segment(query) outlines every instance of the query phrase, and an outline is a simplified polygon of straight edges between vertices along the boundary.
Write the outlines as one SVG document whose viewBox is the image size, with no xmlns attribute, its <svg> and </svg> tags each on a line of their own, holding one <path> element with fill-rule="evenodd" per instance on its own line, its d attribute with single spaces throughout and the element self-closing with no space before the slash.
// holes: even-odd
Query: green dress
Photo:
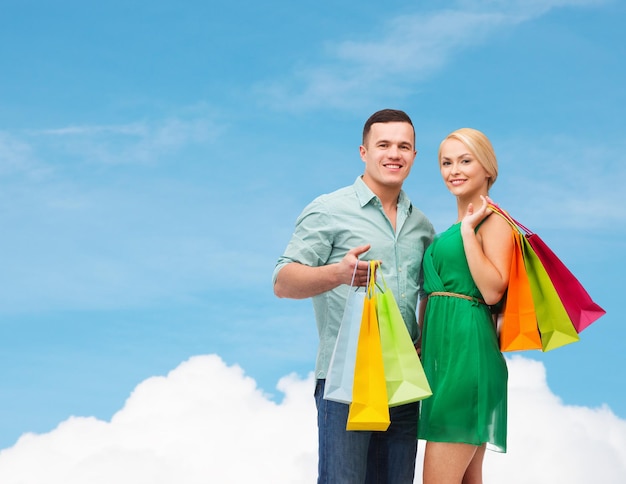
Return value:
<svg viewBox="0 0 626 484">
<path fill-rule="evenodd" d="M 436 237 L 425 253 L 423 265 L 425 291 L 429 294 L 436 292 L 446 292 L 473 297 L 473 301 L 453 296 L 430 296 L 427 303 L 422 340 L 422 361 L 433 395 L 422 401 L 417 437 L 429 441 L 464 443 L 479 445 L 486 443 L 489 449 L 506 453 L 507 411 L 507 383 L 508 373 L 505 360 L 499 348 L 498 340 L 490 308 L 480 301 L 481 295 L 471 276 L 465 255 L 460 230 L 460 222 Z"/>
</svg>

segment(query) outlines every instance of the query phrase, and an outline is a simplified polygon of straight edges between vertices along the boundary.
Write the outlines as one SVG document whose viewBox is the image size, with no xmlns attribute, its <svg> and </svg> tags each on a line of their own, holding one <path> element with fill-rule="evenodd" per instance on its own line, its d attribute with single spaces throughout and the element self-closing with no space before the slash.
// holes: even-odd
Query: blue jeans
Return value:
<svg viewBox="0 0 626 484">
<path fill-rule="evenodd" d="M 349 409 L 348 405 L 323 399 L 325 380 L 317 380 L 315 397 L 318 414 L 319 459 L 318 466 L 318 484 L 413 484 L 417 449 L 417 426 L 419 407 L 418 402 L 390 408 L 391 424 L 386 432 L 364 431 L 345 431 Z"/>
</svg>

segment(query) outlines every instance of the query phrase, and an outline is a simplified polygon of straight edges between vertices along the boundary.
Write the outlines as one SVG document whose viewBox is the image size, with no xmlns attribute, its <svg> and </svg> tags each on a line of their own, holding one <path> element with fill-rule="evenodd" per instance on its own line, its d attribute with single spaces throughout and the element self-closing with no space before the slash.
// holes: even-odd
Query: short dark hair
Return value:
<svg viewBox="0 0 626 484">
<path fill-rule="evenodd" d="M 363 130 L 363 134 L 362 143 L 365 145 L 372 125 L 376 123 L 405 122 L 409 124 L 414 128 L 413 124 L 409 116 L 404 111 L 391 109 L 383 109 L 372 114 L 365 123 Z"/>
</svg>

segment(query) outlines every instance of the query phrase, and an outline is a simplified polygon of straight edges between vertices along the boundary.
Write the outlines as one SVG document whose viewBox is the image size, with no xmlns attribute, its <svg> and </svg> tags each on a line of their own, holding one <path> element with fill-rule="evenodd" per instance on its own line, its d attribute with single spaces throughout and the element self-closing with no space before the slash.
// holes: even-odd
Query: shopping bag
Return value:
<svg viewBox="0 0 626 484">
<path fill-rule="evenodd" d="M 526 237 L 520 237 L 522 244 L 522 251 L 535 307 L 539 331 L 541 335 L 542 350 L 547 351 L 575 342 L 580 339 L 567 313 L 551 280 L 537 255 L 532 248 Z"/>
<path fill-rule="evenodd" d="M 376 301 L 383 360 L 385 380 L 389 407 L 401 405 L 421 400 L 433 395 L 416 350 L 392 291 L 388 288 L 380 270 L 383 291 L 377 292 Z"/>
<path fill-rule="evenodd" d="M 349 404 L 352 400 L 354 372 L 357 346 L 364 307 L 366 288 L 354 287 L 354 280 L 357 266 L 355 266 L 337 338 L 327 373 L 324 390 L 324 399 Z"/>
<path fill-rule="evenodd" d="M 591 297 L 578 280 L 565 265 L 539 236 L 513 218 L 504 210 L 494 204 L 490 204 L 491 210 L 505 218 L 528 242 L 537 256 L 551 281 L 575 329 L 579 333 L 607 312 L 593 301 Z"/>
<path fill-rule="evenodd" d="M 375 261 L 370 261 L 370 279 L 364 303 L 364 307 L 359 336 L 355 362 L 352 402 L 350 404 L 346 430 L 367 430 L 386 431 L 390 424 L 390 420 L 382 354 L 376 307 L 375 286 Z"/>
<path fill-rule="evenodd" d="M 500 350 L 505 351 L 515 351 L 537 349 L 541 349 L 542 345 L 537 323 L 536 313 L 529 281 L 523 258 L 521 236 L 519 232 L 513 231 L 514 249 L 511 264 L 508 288 L 502 316 L 502 321 L 500 329 Z"/>
<path fill-rule="evenodd" d="M 526 228 L 528 241 L 540 260 L 552 282 L 560 298 L 575 329 L 579 333 L 607 312 L 593 301 L 588 293 L 579 281 L 537 234 L 529 232 Z"/>
</svg>

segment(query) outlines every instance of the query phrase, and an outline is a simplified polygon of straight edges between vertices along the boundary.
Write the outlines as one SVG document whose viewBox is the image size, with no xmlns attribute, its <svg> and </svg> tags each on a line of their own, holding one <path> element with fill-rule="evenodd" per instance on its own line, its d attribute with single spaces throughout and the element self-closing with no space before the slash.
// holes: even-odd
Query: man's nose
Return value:
<svg viewBox="0 0 626 484">
<path fill-rule="evenodd" d="M 395 145 L 391 145 L 389 149 L 388 154 L 390 157 L 394 157 L 394 158 L 399 156 L 399 151 L 400 153 L 399 147 Z"/>
</svg>

